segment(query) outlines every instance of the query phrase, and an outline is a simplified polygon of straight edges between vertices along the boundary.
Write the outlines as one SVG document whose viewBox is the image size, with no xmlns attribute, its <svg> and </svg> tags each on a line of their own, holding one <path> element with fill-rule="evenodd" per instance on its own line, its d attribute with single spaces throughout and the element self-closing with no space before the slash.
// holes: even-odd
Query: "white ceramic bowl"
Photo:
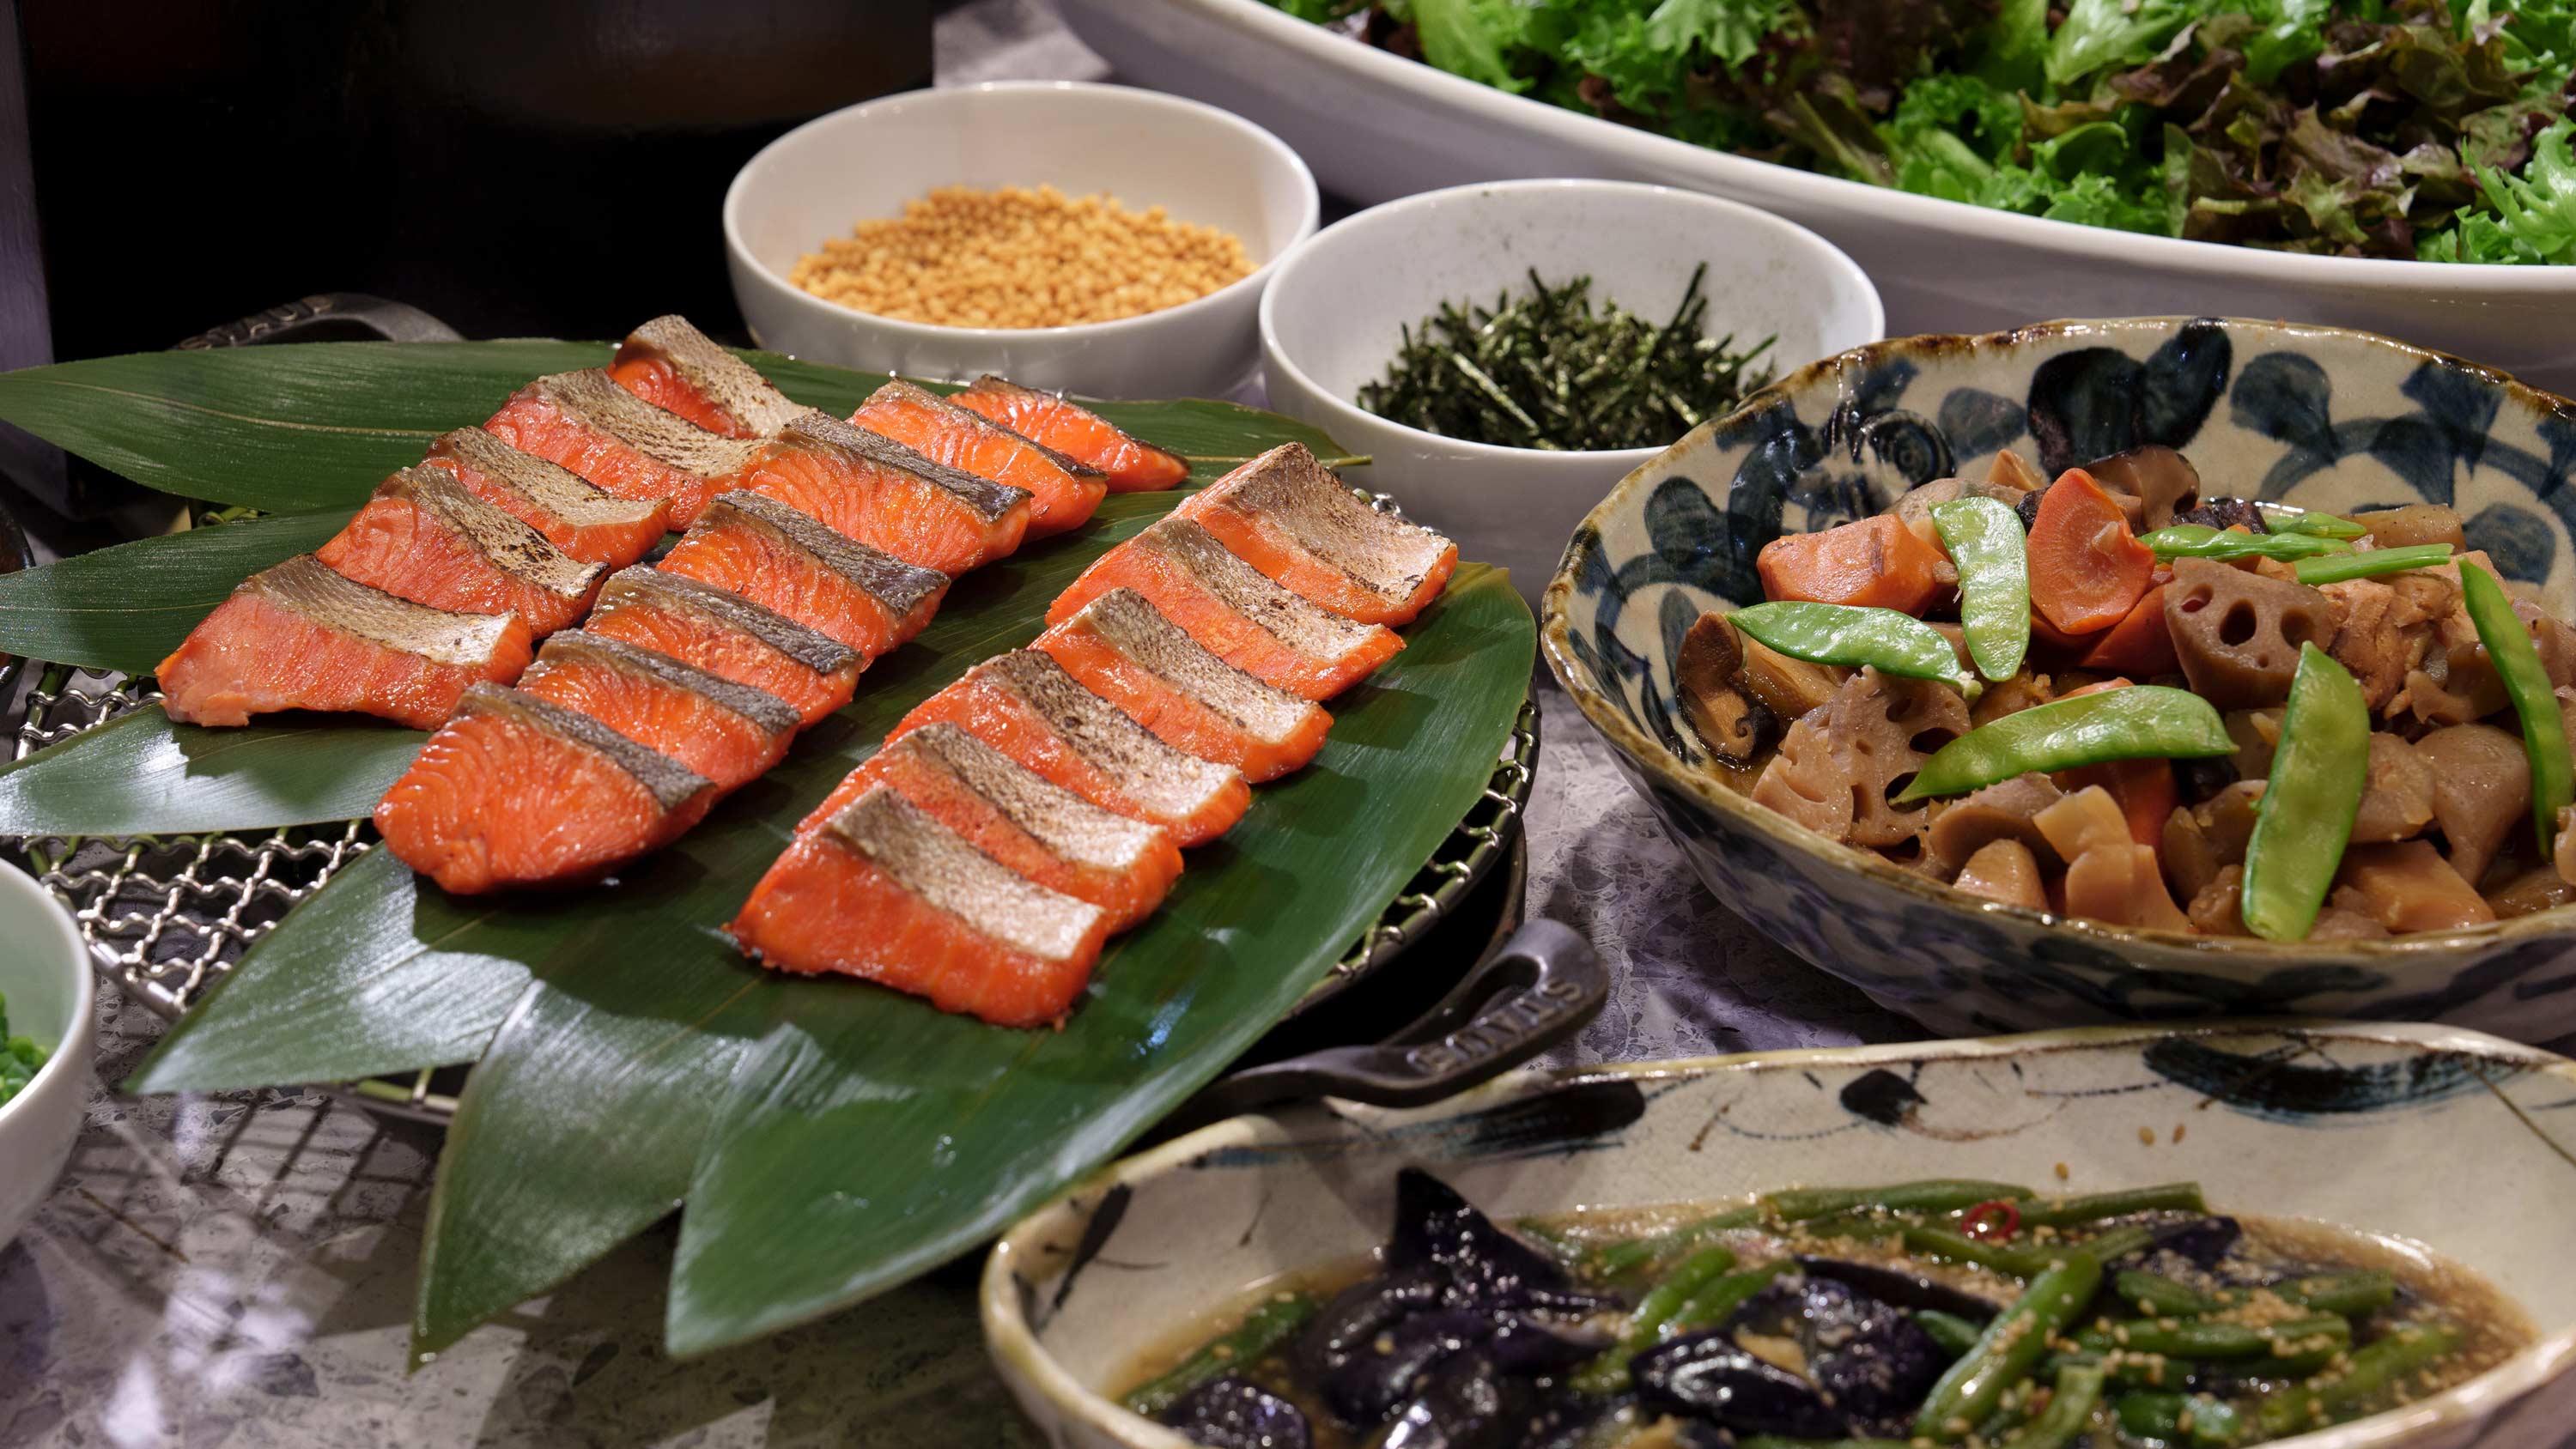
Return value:
<svg viewBox="0 0 2576 1449">
<path fill-rule="evenodd" d="M 1260 128 L 1214 107 L 1142 90 L 1093 84 L 1003 82 L 895 95 L 820 116 L 762 148 L 732 181 L 722 211 L 733 293 L 756 340 L 775 351 L 869 370 L 956 381 L 993 371 L 1023 384 L 1115 398 L 1219 394 L 1249 375 L 1255 354 L 1254 306 L 1277 258 L 1314 231 L 1320 214 L 1316 181 L 1295 152 Z M 1213 294 L 1168 310 L 1110 322 L 1045 329 L 985 329 L 932 326 L 861 313 L 803 292 L 788 281 L 797 260 L 864 219 L 900 216 L 905 203 L 943 185 L 1036 187 L 1044 183 L 1073 195 L 1107 191 L 1131 209 L 1161 205 L 1177 220 L 1218 227 L 1240 236 L 1257 270 Z"/>
<path fill-rule="evenodd" d="M 1691 192 L 1624 182 L 1557 180 L 1465 186 L 1395 201 L 1345 219 L 1300 245 L 1282 261 L 1259 307 L 1264 375 L 1271 407 L 1323 430 L 1348 450 L 1375 460 L 1358 481 L 1397 498 L 1410 516 L 1455 538 L 1464 557 L 1507 567 L 1524 598 L 1536 604 L 1572 530 L 1619 480 L 1663 448 L 1574 453 L 1503 447 L 1442 437 L 1388 421 L 1355 406 L 1359 388 L 1380 378 L 1400 343 L 1399 332 L 1449 302 L 1491 303 L 1499 294 L 1527 295 L 1530 270 L 1551 286 L 1588 274 L 1595 306 L 1611 300 L 1644 317 L 1669 316 L 1683 299 L 1694 266 L 1707 262 L 1705 328 L 1747 345 L 1776 336 L 1762 362 L 1784 376 L 1811 361 L 1883 336 L 1884 313 L 1871 281 L 1850 258 L 1808 230 L 1747 206 Z"/>
<path fill-rule="evenodd" d="M 2524 1308 L 2541 1340 L 2486 1374 L 2397 1411 L 2277 1443 L 2318 1449 L 2550 1449 L 2576 1416 L 2576 1253 L 2565 1224 L 2576 1168 L 2565 1141 L 2576 1063 L 2472 1033 L 2424 1025 L 2220 1025 L 2183 1031 L 2120 1027 L 1863 1048 L 1783 1052 L 1511 1077 L 1437 1107 L 1398 1113 L 1340 1102 L 1220 1123 L 1111 1166 L 1009 1231 L 988 1259 L 980 1303 L 989 1346 L 1004 1380 L 1056 1449 L 1187 1449 L 1181 1436 L 1111 1402 L 1139 1355 L 1281 1272 L 1355 1259 L 1387 1238 L 1396 1170 L 1421 1165 L 1498 1218 L 1721 1199 L 1790 1185 L 1843 1186 L 1951 1176 L 2026 1182 L 2039 1191 L 2081 1193 L 2197 1178 L 2215 1209 L 2335 1222 L 2424 1246 L 2488 1277 Z"/>
<path fill-rule="evenodd" d="M 1271 129 L 1300 150 L 1336 194 L 1366 203 L 1459 183 L 1542 176 L 1596 176 L 1675 184 L 1748 202 L 1813 228 L 1851 253 L 1883 284 L 1895 332 L 1977 332 L 2049 317 L 2208 313 L 2338 325 L 2390 334 L 2499 366 L 2536 385 L 2576 394 L 2576 267 L 2441 264 L 2300 255 L 2107 230 L 1939 200 L 1728 154 L 1483 85 L 1357 42 L 1258 0 L 1057 0 L 1075 31 L 1123 76 L 1219 103 Z"/>
<path fill-rule="evenodd" d="M 0 1248 L 11 1242 L 52 1188 L 80 1128 L 91 1071 L 94 982 L 88 954 L 71 919 L 41 886 L 18 870 L 0 864 L 0 994 L 5 994 L 10 1033 L 29 1036 L 52 1053 L 27 1086 L 0 1107 Z"/>
</svg>

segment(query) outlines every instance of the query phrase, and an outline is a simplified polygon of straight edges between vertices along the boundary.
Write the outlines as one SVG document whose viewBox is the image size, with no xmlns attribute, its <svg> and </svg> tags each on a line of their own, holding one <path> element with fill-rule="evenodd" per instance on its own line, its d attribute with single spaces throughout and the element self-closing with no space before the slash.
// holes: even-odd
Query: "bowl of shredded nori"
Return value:
<svg viewBox="0 0 2576 1449">
<path fill-rule="evenodd" d="M 1364 211 L 1322 232 L 1283 257 L 1260 313 L 1266 384 L 1273 407 L 1319 428 L 1374 465 L 1355 479 L 1398 498 L 1410 514 L 1456 538 L 1466 556 L 1510 567 L 1525 596 L 1535 598 L 1577 522 L 1626 473 L 1796 366 L 1883 334 L 1883 312 L 1871 282 L 1847 256 L 1797 225 L 1721 199 L 1633 183 L 1570 180 L 1493 183 L 1429 193 Z"/>
</svg>

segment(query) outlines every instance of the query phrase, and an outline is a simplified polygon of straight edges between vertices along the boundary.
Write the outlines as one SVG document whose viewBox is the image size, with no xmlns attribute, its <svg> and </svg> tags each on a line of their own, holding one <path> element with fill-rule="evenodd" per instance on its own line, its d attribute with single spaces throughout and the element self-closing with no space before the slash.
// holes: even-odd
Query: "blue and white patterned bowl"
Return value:
<svg viewBox="0 0 2576 1449">
<path fill-rule="evenodd" d="M 2421 501 L 2451 505 L 2506 577 L 2562 617 L 2576 616 L 2576 406 L 2487 369 L 2366 333 L 2255 321 L 2169 318 L 2054 322 L 1990 336 L 1924 336 L 1872 344 L 1803 368 L 1630 474 L 1579 527 L 1542 602 L 1542 640 L 1548 662 L 1717 897 L 1791 951 L 1933 1029 L 1956 1035 L 2108 1021 L 2264 1014 L 2445 1021 L 2539 1043 L 2576 1033 L 2576 908 L 2387 941 L 2282 944 L 2117 928 L 1984 901 L 1810 832 L 1717 783 L 1677 705 L 1671 672 L 1685 629 L 1707 608 L 1760 601 L 1755 555 L 1776 535 L 1822 529 L 1881 511 L 1910 486 L 1963 471 L 1975 477 L 1997 451 L 2016 448 L 2049 472 L 2150 442 L 2185 450 L 2214 494 L 2252 496 L 2337 511 Z"/>
<path fill-rule="evenodd" d="M 1500 1218 L 1689 1203 L 1796 1185 L 1843 1186 L 1942 1176 L 2017 1180 L 2045 1192 L 2091 1192 L 2196 1178 L 2215 1209 L 2342 1224 L 2426 1247 L 2487 1277 L 2521 1305 L 2541 1339 L 2489 1373 L 2400 1410 L 2281 1442 L 2291 1449 L 2552 1449 L 2576 1417 L 2576 1264 L 2565 1209 L 2576 1184 L 2576 1062 L 2441 1027 L 2234 1024 L 2191 1029 L 2097 1028 L 2007 1038 L 1784 1052 L 1509 1077 L 1452 1101 L 1404 1113 L 1334 1102 L 1224 1121 L 1110 1166 L 1011 1229 L 987 1260 L 980 1300 L 987 1342 L 1003 1378 L 1054 1449 L 1189 1449 L 1179 1434 L 1122 1411 L 1112 1400 L 1146 1351 L 1244 1301 L 1248 1289 L 1287 1271 L 1352 1260 L 1386 1239 L 1396 1170 L 1421 1165 Z"/>
</svg>

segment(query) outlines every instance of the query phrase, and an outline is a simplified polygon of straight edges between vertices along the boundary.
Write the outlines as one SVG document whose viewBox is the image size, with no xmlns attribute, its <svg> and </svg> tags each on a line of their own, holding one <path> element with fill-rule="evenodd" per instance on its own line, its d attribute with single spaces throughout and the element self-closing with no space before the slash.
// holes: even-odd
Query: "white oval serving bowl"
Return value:
<svg viewBox="0 0 2576 1449">
<path fill-rule="evenodd" d="M 2220 1025 L 2184 1031 L 2116 1026 L 2008 1037 L 1635 1064 L 1571 1074 L 1520 1073 L 1436 1107 L 1398 1113 L 1339 1102 L 1222 1122 L 1113 1165 L 1012 1228 L 987 1260 L 980 1304 L 989 1347 L 1005 1382 L 1056 1449 L 1187 1449 L 1186 1439 L 1113 1403 L 1136 1359 L 1175 1330 L 1242 1303 L 1246 1290 L 1284 1271 L 1353 1259 L 1385 1241 L 1398 1168 L 1427 1168 L 1497 1219 L 1719 1199 L 1791 1185 L 1850 1185 L 1953 1176 L 2023 1181 L 2043 1192 L 2090 1192 L 2187 1178 L 2202 1181 L 2213 1209 L 2333 1221 L 2421 1245 L 2484 1275 L 2521 1304 L 2542 1338 L 2492 1371 L 2400 1410 L 2275 1443 L 2307 1449 L 2549 1449 L 2576 1415 L 2576 1256 L 2564 1213 L 2576 1172 L 2566 1141 L 2576 1062 L 2472 1033 L 2422 1025 Z"/>
<path fill-rule="evenodd" d="M 1255 348 L 1255 305 L 1277 259 L 1315 230 L 1321 209 L 1314 177 L 1293 150 L 1259 127 L 1208 105 L 1127 87 L 1061 82 L 1000 82 L 895 95 L 830 113 L 790 131 L 757 153 L 728 187 L 722 214 L 729 272 L 737 302 L 759 345 L 796 356 L 874 371 L 962 381 L 990 371 L 1027 385 L 1116 398 L 1219 394 L 1249 375 Z M 900 216 L 906 203 L 942 186 L 1051 186 L 1073 196 L 1105 191 L 1132 210 L 1161 205 L 1177 220 L 1221 228 L 1241 237 L 1255 272 L 1194 302 L 1136 317 L 1067 328 L 1003 329 L 936 326 L 862 313 L 804 292 L 788 281 L 798 260 L 866 219 Z"/>
<path fill-rule="evenodd" d="M 0 1248 L 11 1242 L 50 1192 L 81 1127 L 93 1053 L 94 980 L 86 948 L 69 916 L 38 883 L 14 868 L 0 864 L 0 995 L 5 995 L 10 1034 L 29 1036 L 52 1053 L 20 1093 L 0 1105 Z"/>
<path fill-rule="evenodd" d="M 1847 250 L 1883 284 L 1896 333 L 1971 332 L 2011 327 L 2035 318 L 2201 312 L 2330 324 L 2387 333 L 2491 363 L 2540 386 L 2576 393 L 2576 267 L 2465 265 L 2299 255 L 2122 232 L 1950 202 L 1729 154 L 1515 95 L 1367 46 L 1257 0 L 1058 0 L 1076 33 L 1123 75 L 1222 104 L 1272 129 L 1309 158 L 1335 193 L 1364 203 L 1460 183 L 1538 176 L 1602 176 L 1687 186 L 1759 206 L 1810 227 Z"/>
<path fill-rule="evenodd" d="M 1406 328 L 1451 302 L 1489 305 L 1501 294 L 1526 297 L 1531 269 L 1550 287 L 1589 275 L 1595 308 L 1612 301 L 1645 318 L 1667 318 L 1681 304 L 1694 267 L 1707 263 L 1705 330 L 1745 345 L 1776 338 L 1759 362 L 1783 377 L 1814 360 L 1883 336 L 1884 315 L 1875 287 L 1852 259 L 1804 228 L 1743 205 L 1691 192 L 1624 182 L 1557 180 L 1466 186 L 1393 201 L 1343 220 L 1300 245 L 1281 261 L 1259 308 L 1263 369 L 1270 405 L 1374 461 L 1358 482 L 1399 499 L 1409 516 L 1451 535 L 1465 557 L 1507 567 L 1524 598 L 1536 604 L 1572 530 L 1618 481 L 1664 448 L 1564 452 L 1491 445 L 1440 436 L 1377 417 L 1355 405 L 1359 388 L 1381 378 Z"/>
</svg>

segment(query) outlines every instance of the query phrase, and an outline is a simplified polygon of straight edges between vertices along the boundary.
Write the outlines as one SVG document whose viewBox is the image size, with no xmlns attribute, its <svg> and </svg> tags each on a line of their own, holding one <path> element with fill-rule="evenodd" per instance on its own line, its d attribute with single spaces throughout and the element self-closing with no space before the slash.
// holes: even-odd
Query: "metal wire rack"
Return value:
<svg viewBox="0 0 2576 1449">
<path fill-rule="evenodd" d="M 371 825 L 353 822 L 276 830 L 257 837 L 217 835 L 124 839 L 41 837 L 1 842 L 72 912 L 97 968 L 133 998 L 165 1018 L 176 1020 L 292 907 L 377 843 Z M 1378 920 L 1299 1006 L 1311 1007 L 1384 964 L 1437 923 L 1505 854 L 1520 828 L 1538 748 L 1537 706 L 1525 701 L 1490 782 L 1466 817 Z M 42 666 L 10 739 L 10 758 L 18 759 L 162 698 L 150 681 Z M 466 1069 L 450 1067 L 328 1088 L 377 1110 L 441 1124 L 453 1116 Z"/>
</svg>

